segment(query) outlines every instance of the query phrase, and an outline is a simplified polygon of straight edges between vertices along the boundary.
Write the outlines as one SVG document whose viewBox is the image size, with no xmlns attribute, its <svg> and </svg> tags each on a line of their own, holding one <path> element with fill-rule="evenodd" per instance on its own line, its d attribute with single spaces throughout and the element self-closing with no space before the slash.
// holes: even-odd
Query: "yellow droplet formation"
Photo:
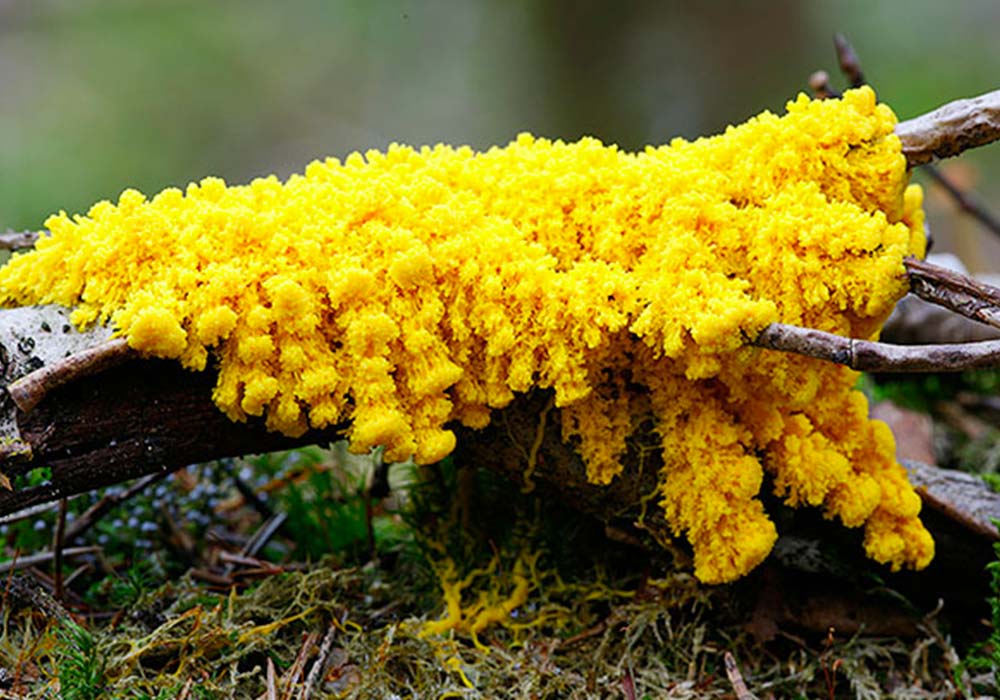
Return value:
<svg viewBox="0 0 1000 700">
<path fill-rule="evenodd" d="M 708 582 L 732 581 L 767 556 L 777 535 L 758 498 L 765 471 L 788 504 L 817 506 L 849 527 L 865 525 L 867 553 L 894 568 L 926 566 L 934 545 L 917 518 L 920 502 L 894 458 L 892 437 L 883 425 L 868 421 L 865 399 L 853 389 L 856 374 L 839 366 L 747 346 L 766 324 L 779 321 L 855 337 L 872 338 L 906 287 L 902 257 L 924 252 L 921 194 L 909 181 L 891 111 L 863 87 L 834 101 L 793 100 L 782 118 L 766 112 L 715 137 L 627 153 L 589 138 L 569 144 L 521 135 L 511 144 L 482 153 L 445 146 L 416 150 L 402 146 L 313 163 L 283 184 L 273 177 L 233 188 L 214 178 L 147 199 L 132 190 L 73 219 L 62 213 L 45 222 L 52 234 L 0 270 L 0 297 L 7 304 L 55 303 L 76 307 L 75 322 L 111 322 L 140 351 L 204 369 L 211 353 L 220 371 L 213 399 L 233 420 L 264 414 L 268 427 L 290 435 L 345 422 L 353 450 L 385 445 L 387 459 L 435 462 L 454 449 L 450 420 L 481 428 L 520 391 L 553 389 L 565 438 L 577 441 L 592 482 L 605 485 L 621 473 L 626 437 L 644 416 L 653 415 L 663 443 L 662 505 L 672 528 L 692 541 L 697 577 Z"/>
</svg>

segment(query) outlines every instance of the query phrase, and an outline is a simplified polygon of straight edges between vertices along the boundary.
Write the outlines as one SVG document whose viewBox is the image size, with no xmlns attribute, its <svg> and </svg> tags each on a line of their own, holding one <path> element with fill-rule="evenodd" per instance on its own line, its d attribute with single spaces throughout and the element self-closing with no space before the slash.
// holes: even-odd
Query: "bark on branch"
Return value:
<svg viewBox="0 0 1000 700">
<path fill-rule="evenodd" d="M 26 231 L 20 232 L 8 231 L 4 233 L 0 233 L 0 250 L 17 250 L 30 248 L 34 246 L 39 236 L 38 232 Z"/>
<path fill-rule="evenodd" d="M 243 424 L 230 422 L 211 402 L 212 374 L 187 372 L 174 362 L 136 359 L 53 389 L 28 414 L 9 404 L 15 414 L 19 440 L 30 448 L 28 459 L 0 462 L 0 470 L 12 478 L 38 466 L 50 467 L 52 475 L 46 484 L 15 491 L 0 490 L 0 515 L 41 503 L 216 458 L 279 450 L 340 439 L 337 430 L 315 431 L 297 440 L 268 432 L 257 422 Z"/>
<path fill-rule="evenodd" d="M 849 338 L 817 330 L 776 323 L 765 328 L 752 343 L 758 347 L 794 353 L 841 364 L 859 371 L 874 372 L 945 372 L 1000 366 L 1000 340 L 986 340 L 974 342 L 943 344 L 900 345 Z M 913 258 L 904 260 L 913 294 L 927 301 L 955 312 L 969 319 L 1000 329 L 1000 289 L 943 267 Z"/>
<path fill-rule="evenodd" d="M 904 261 L 913 293 L 924 300 L 942 307 L 975 321 L 1000 329 L 1000 289 L 955 271 L 910 256 Z"/>
<path fill-rule="evenodd" d="M 86 376 L 95 375 L 126 360 L 134 355 L 124 338 L 118 338 L 75 354 L 33 372 L 27 376 L 13 382 L 6 388 L 11 398 L 21 412 L 28 413 L 52 390 Z"/>
<path fill-rule="evenodd" d="M 947 158 L 973 148 L 988 144 L 1000 138 L 1000 89 L 977 97 L 950 102 L 935 110 L 909 120 L 898 123 L 895 130 L 903 144 L 903 152 L 910 167 L 926 163 L 935 158 Z"/>
<path fill-rule="evenodd" d="M 948 372 L 1000 366 L 1000 339 L 971 343 L 907 346 L 859 340 L 816 330 L 775 323 L 765 328 L 753 343 L 758 347 L 803 355 L 836 363 L 864 372 Z"/>
</svg>

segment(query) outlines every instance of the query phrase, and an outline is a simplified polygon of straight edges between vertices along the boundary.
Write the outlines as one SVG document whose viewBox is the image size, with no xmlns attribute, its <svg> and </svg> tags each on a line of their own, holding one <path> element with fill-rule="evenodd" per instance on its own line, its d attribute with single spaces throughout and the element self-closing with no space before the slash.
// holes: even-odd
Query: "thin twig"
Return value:
<svg viewBox="0 0 1000 700">
<path fill-rule="evenodd" d="M 83 377 L 94 375 L 119 364 L 135 354 L 129 347 L 126 338 L 117 338 L 100 345 L 67 357 L 62 360 L 43 367 L 15 381 L 7 389 L 13 401 L 22 412 L 29 413 L 50 391 Z"/>
<path fill-rule="evenodd" d="M 276 675 L 276 670 L 273 660 L 269 655 L 268 659 L 267 670 L 267 685 L 266 700 L 277 700 Z"/>
<path fill-rule="evenodd" d="M 61 602 L 63 598 L 63 577 L 62 573 L 63 561 L 63 549 L 66 526 L 67 509 L 68 499 L 64 497 L 60 499 L 55 531 L 53 539 L 53 563 L 54 597 Z"/>
<path fill-rule="evenodd" d="M 724 661 L 726 673 L 736 695 L 738 700 L 756 700 L 754 695 L 748 690 L 734 657 L 731 652 L 727 651 L 724 655 Z"/>
<path fill-rule="evenodd" d="M 240 477 L 238 472 L 235 468 L 231 459 L 221 460 L 220 461 L 223 468 L 228 474 L 245 502 L 249 505 L 265 520 L 272 518 L 274 515 L 273 509 L 262 499 L 257 494 L 255 490 Z"/>
<path fill-rule="evenodd" d="M 29 507 L 0 517 L 0 525 L 8 525 L 52 510 L 58 506 L 53 503 L 45 503 Z"/>
<path fill-rule="evenodd" d="M 284 700 L 290 700 L 296 680 L 301 675 L 308 657 L 316 643 L 319 636 L 317 632 L 310 632 L 306 637 L 291 667 L 284 676 L 283 681 L 285 686 L 281 697 Z"/>
<path fill-rule="evenodd" d="M 766 327 L 752 343 L 758 347 L 794 353 L 836 363 L 864 372 L 945 372 L 1000 366 L 1000 339 L 972 343 L 905 346 L 849 338 L 821 331 L 774 322 Z"/>
<path fill-rule="evenodd" d="M 811 74 L 808 80 L 808 83 L 816 98 L 821 100 L 828 99 L 836 99 L 843 95 L 833 87 L 830 82 L 830 76 L 826 71 L 818 70 Z"/>
<path fill-rule="evenodd" d="M 233 578 L 212 571 L 206 568 L 190 568 L 188 574 L 191 578 L 216 586 L 223 590 L 230 590 L 234 584 Z"/>
<path fill-rule="evenodd" d="M 68 589 L 75 580 L 81 576 L 88 573 L 94 573 L 97 569 L 91 562 L 84 562 L 76 567 L 68 576 L 64 577 L 63 586 Z"/>
<path fill-rule="evenodd" d="M 150 486 L 173 472 L 168 470 L 155 473 L 144 477 L 138 480 L 122 492 L 115 494 L 105 494 L 101 499 L 91 506 L 68 527 L 65 537 L 66 542 L 73 542 L 85 533 L 113 508 L 130 499 Z"/>
<path fill-rule="evenodd" d="M 922 299 L 955 312 L 968 318 L 1000 329 L 1000 289 L 944 267 L 908 256 L 904 261 L 913 293 Z"/>
<path fill-rule="evenodd" d="M 223 550 L 219 555 L 219 561 L 228 565 L 227 569 L 231 569 L 235 566 L 252 567 L 258 570 L 263 571 L 282 572 L 283 568 L 275 564 L 250 556 L 228 552 Z M 227 570 L 226 575 L 231 573 Z"/>
<path fill-rule="evenodd" d="M 390 492 L 390 488 L 388 480 L 388 465 L 383 460 L 380 451 L 373 458 L 373 467 L 372 482 L 366 489 L 364 495 L 366 536 L 369 560 L 374 560 L 377 555 L 374 522 L 375 503 L 380 501 L 388 496 Z"/>
<path fill-rule="evenodd" d="M 274 515 L 265 522 L 255 533 L 247 543 L 241 552 L 242 555 L 250 557 L 256 557 L 264 547 L 284 525 L 288 517 L 286 512 L 281 512 Z"/>
<path fill-rule="evenodd" d="M 258 560 L 257 556 L 266 545 L 285 524 L 287 520 L 287 513 L 281 512 L 269 517 L 246 543 L 238 555 L 230 555 L 226 552 L 222 553 L 223 560 L 228 558 L 224 572 L 224 576 L 231 576 L 237 564 L 244 565 L 250 562 L 250 566 L 268 567 L 279 569 L 276 565 Z"/>
<path fill-rule="evenodd" d="M 15 573 L 15 566 L 21 554 L 20 549 L 16 548 L 14 551 L 13 556 L 9 562 L 11 565 L 10 569 L 6 572 L 5 583 L 2 595 L 0 595 L 0 610 L 7 609 L 8 601 L 8 596 L 12 591 L 12 587 L 14 583 Z"/>
<path fill-rule="evenodd" d="M 11 250 L 19 250 L 33 247 L 40 236 L 39 232 L 25 231 L 20 232 L 8 231 L 4 233 L 0 233 L 0 249 Z"/>
<path fill-rule="evenodd" d="M 299 700 L 308 700 L 312 695 L 313 688 L 325 672 L 325 668 L 328 660 L 337 631 L 337 624 L 331 624 L 321 644 L 317 657 L 312 666 L 299 695 Z"/>
<path fill-rule="evenodd" d="M 848 81 L 849 85 L 853 88 L 857 88 L 867 84 L 860 66 L 860 62 L 856 53 L 853 47 L 849 42 L 844 34 L 840 33 L 835 33 L 833 39 L 840 69 Z"/>
<path fill-rule="evenodd" d="M 54 557 L 54 552 L 43 552 L 41 553 L 21 557 L 12 561 L 0 563 L 0 573 L 4 573 L 12 570 L 26 568 L 51 561 Z M 100 547 L 90 546 L 67 548 L 63 550 L 63 557 L 68 558 L 88 554 L 93 554 L 100 551 Z"/>
<path fill-rule="evenodd" d="M 979 201 L 952 182 L 935 164 L 928 162 L 922 166 L 923 171 L 938 185 L 945 190 L 963 212 L 973 217 L 992 233 L 1000 237 L 1000 220 L 993 214 Z"/>
</svg>

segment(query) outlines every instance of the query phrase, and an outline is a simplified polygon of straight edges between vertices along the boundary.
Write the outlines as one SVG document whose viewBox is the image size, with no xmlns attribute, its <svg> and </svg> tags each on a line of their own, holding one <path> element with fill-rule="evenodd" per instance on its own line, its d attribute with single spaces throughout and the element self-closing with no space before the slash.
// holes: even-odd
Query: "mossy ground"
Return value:
<svg viewBox="0 0 1000 700">
<path fill-rule="evenodd" d="M 90 530 L 80 543 L 101 549 L 64 565 L 66 617 L 21 603 L 8 576 L 0 623 L 0 697 L 53 698 L 238 698 L 277 697 L 350 698 L 733 698 L 736 692 L 723 664 L 726 651 L 733 655 L 749 688 L 757 697 L 955 697 L 961 657 L 936 617 L 915 615 L 915 635 L 901 638 L 783 626 L 774 640 L 758 644 L 751 631 L 764 579 L 756 574 L 734 586 L 706 587 L 667 557 L 655 558 L 625 542 L 608 540 L 603 528 L 563 507 L 516 491 L 487 471 L 470 471 L 462 478 L 450 464 L 421 470 L 397 465 L 390 470 L 391 495 L 370 498 L 373 460 L 350 458 L 336 446 L 197 467 L 136 495 Z M 53 515 L 6 526 L 7 556 L 47 543 Z M 236 559 L 269 514 L 284 514 L 285 525 L 254 558 Z M 504 610 L 511 612 L 476 629 L 477 613 Z M 476 512 L 463 512 L 463 488 L 478 493 Z M 41 583 L 51 571 L 44 568 L 30 576 Z M 245 492 L 249 489 L 259 501 L 255 511 Z M 449 590 L 459 613 L 447 608 Z"/>
</svg>

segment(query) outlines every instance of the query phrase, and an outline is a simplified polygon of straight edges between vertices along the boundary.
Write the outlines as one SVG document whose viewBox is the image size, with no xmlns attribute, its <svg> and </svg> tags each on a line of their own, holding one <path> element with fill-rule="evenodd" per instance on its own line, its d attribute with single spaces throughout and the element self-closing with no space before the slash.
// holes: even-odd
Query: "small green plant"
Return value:
<svg viewBox="0 0 1000 700">
<path fill-rule="evenodd" d="M 1000 474 L 996 473 L 985 473 L 980 475 L 983 481 L 995 492 L 1000 493 Z"/>
<path fill-rule="evenodd" d="M 58 677 L 60 685 L 60 697 L 64 700 L 97 700 L 104 694 L 106 659 L 99 651 L 96 639 L 87 629 L 72 621 L 65 621 L 57 633 L 56 655 Z"/>
<path fill-rule="evenodd" d="M 323 464 L 304 466 L 301 478 L 290 482 L 280 497 L 287 515 L 290 529 L 299 534 L 297 545 L 302 556 L 314 561 L 329 553 L 345 554 L 349 557 L 358 556 L 365 546 L 368 536 L 363 478 L 356 475 L 338 474 Z"/>
<path fill-rule="evenodd" d="M 157 580 L 157 564 L 155 559 L 151 560 L 140 559 L 134 561 L 130 567 L 112 584 L 110 592 L 110 600 L 115 606 L 123 608 L 132 608 L 148 592 L 156 586 Z"/>
<path fill-rule="evenodd" d="M 995 543 L 994 550 L 997 558 L 988 564 L 986 568 L 990 576 L 990 583 L 992 595 L 987 599 L 991 613 L 991 631 L 989 637 L 984 641 L 972 647 L 963 662 L 957 670 L 957 676 L 964 675 L 965 671 L 982 674 L 986 673 L 992 676 L 994 688 L 1000 688 L 1000 543 Z M 1000 521 L 994 520 L 994 525 L 1000 529 Z M 962 685 L 961 678 L 957 677 L 958 685 Z"/>
<path fill-rule="evenodd" d="M 897 404 L 916 411 L 930 412 L 936 402 L 951 399 L 961 392 L 968 392 L 981 395 L 994 395 L 1000 391 L 1000 371 L 992 369 L 981 369 L 952 374 L 901 375 L 882 375 L 875 377 L 864 375 L 859 379 L 858 387 L 874 402 L 885 400 L 890 400 Z"/>
</svg>

